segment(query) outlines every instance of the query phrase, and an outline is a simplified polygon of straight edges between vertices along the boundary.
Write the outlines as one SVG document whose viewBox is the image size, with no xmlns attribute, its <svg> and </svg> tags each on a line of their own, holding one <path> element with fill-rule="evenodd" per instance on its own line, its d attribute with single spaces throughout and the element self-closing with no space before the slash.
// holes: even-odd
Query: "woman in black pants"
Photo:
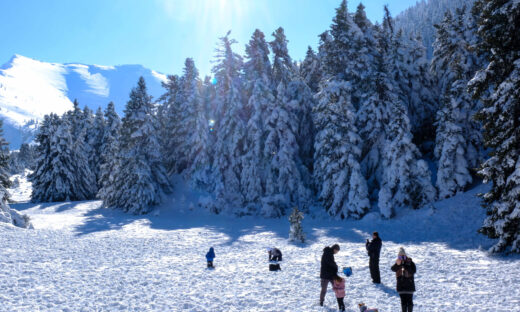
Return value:
<svg viewBox="0 0 520 312">
<path fill-rule="evenodd" d="M 397 292 L 399 293 L 401 300 L 402 312 L 413 312 L 413 294 L 415 291 L 414 275 L 416 272 L 416 267 L 414 263 L 411 258 L 407 257 L 404 248 L 401 247 L 398 254 L 398 258 L 394 264 L 391 269 L 396 273 L 397 285 Z"/>
</svg>

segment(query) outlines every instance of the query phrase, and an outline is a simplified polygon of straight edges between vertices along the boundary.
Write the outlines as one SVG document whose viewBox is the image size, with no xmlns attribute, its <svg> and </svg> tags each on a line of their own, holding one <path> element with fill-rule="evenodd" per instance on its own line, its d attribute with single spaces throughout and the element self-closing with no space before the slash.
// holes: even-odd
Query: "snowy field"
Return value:
<svg viewBox="0 0 520 312">
<path fill-rule="evenodd" d="M 485 250 L 492 242 L 475 233 L 483 218 L 483 211 L 473 195 L 484 190 L 482 185 L 468 193 L 436 204 L 434 209 L 406 212 L 406 218 L 401 215 L 390 221 L 384 221 L 372 214 L 357 222 L 330 221 L 319 217 L 305 219 L 303 225 L 308 238 L 308 244 L 298 245 L 287 243 L 288 223 L 286 219 L 270 220 L 247 217 L 238 219 L 227 216 L 210 215 L 199 208 L 189 209 L 190 203 L 177 193 L 175 202 L 158 208 L 153 214 L 139 217 L 100 208 L 100 202 L 75 202 L 37 205 L 24 203 L 11 206 L 31 216 L 35 230 L 25 230 L 2 224 L 0 228 L 0 311 L 311 311 L 338 311 L 332 289 L 327 294 L 324 308 L 317 306 L 319 295 L 319 264 L 323 246 L 339 242 L 341 250 L 335 259 L 340 266 L 353 266 L 354 275 L 347 279 L 346 311 L 358 311 L 356 303 L 363 302 L 382 311 L 400 311 L 399 297 L 395 291 L 395 277 L 390 268 L 401 245 L 417 263 L 415 311 L 520 311 L 520 258 L 516 256 L 489 256 Z M 378 230 L 384 242 L 381 258 L 382 285 L 374 286 L 371 282 L 364 242 L 372 230 Z M 284 256 L 281 272 L 268 272 L 266 246 L 279 246 Z M 215 271 L 205 269 L 205 252 L 213 245 L 217 255 Z"/>
</svg>

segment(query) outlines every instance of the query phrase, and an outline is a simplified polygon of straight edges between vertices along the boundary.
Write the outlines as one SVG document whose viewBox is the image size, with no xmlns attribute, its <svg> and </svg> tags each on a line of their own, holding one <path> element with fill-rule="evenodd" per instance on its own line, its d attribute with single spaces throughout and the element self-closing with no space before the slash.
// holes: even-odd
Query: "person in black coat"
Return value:
<svg viewBox="0 0 520 312">
<path fill-rule="evenodd" d="M 332 286 L 334 277 L 336 276 L 338 271 L 338 267 L 336 263 L 334 258 L 334 254 L 338 253 L 340 249 L 339 245 L 336 244 L 330 247 L 325 247 L 323 250 L 323 254 L 321 260 L 321 267 L 320 271 L 321 285 L 320 302 L 320 306 L 324 306 L 323 305 L 328 284 L 330 283 Z"/>
<path fill-rule="evenodd" d="M 269 248 L 268 251 L 268 258 L 270 263 L 269 268 L 270 271 L 277 271 L 282 270 L 280 266 L 279 261 L 282 261 L 282 252 L 277 248 Z"/>
<path fill-rule="evenodd" d="M 413 294 L 415 291 L 414 275 L 416 272 L 416 267 L 414 262 L 406 254 L 404 248 L 401 247 L 398 256 L 398 258 L 392 268 L 390 269 L 396 273 L 396 281 L 397 279 L 396 289 L 400 296 L 401 300 L 402 312 L 413 312 Z"/>
<path fill-rule="evenodd" d="M 372 241 L 367 240 L 366 244 L 366 248 L 369 256 L 369 265 L 371 276 L 373 283 L 380 284 L 381 282 L 379 266 L 380 253 L 382 246 L 382 241 L 379 236 L 378 232 L 374 232 Z"/>
</svg>

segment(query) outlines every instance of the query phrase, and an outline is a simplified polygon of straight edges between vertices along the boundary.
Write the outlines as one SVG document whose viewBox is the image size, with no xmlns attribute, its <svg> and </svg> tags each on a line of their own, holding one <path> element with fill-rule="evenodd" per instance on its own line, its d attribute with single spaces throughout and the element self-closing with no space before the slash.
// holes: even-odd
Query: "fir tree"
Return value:
<svg viewBox="0 0 520 312">
<path fill-rule="evenodd" d="M 473 181 L 469 170 L 469 164 L 466 158 L 467 139 L 464 135 L 464 129 L 459 125 L 465 121 L 462 109 L 461 97 L 468 96 L 466 90 L 466 85 L 459 82 L 453 85 L 451 92 L 445 96 L 443 109 L 438 112 L 438 125 L 435 152 L 439 158 L 436 184 L 439 191 L 439 198 L 445 198 L 450 197 L 463 190 Z"/>
<path fill-rule="evenodd" d="M 520 253 L 520 123 L 520 42 L 517 37 L 520 32 L 520 2 L 513 0 L 479 0 L 475 7 L 481 12 L 479 23 L 478 34 L 482 40 L 477 47 L 479 53 L 489 55 L 490 65 L 478 72 L 470 83 L 475 96 L 482 99 L 484 106 L 478 113 L 478 117 L 484 124 L 484 133 L 485 143 L 492 151 L 488 160 L 483 163 L 479 173 L 483 177 L 485 182 L 492 181 L 491 190 L 483 195 L 485 208 L 488 216 L 480 231 L 491 238 L 498 238 L 498 242 L 491 248 L 494 253 L 509 250 L 516 253 Z"/>
<path fill-rule="evenodd" d="M 184 115 L 179 126 L 185 129 L 186 136 L 181 140 L 181 144 L 177 146 L 177 149 L 183 150 L 186 157 L 186 176 L 193 181 L 196 186 L 207 186 L 210 182 L 210 169 L 209 156 L 207 152 L 208 138 L 208 122 L 206 118 L 200 93 L 200 81 L 198 76 L 198 72 L 192 59 L 188 58 L 185 62 L 182 90 L 184 97 L 182 108 Z"/>
<path fill-rule="evenodd" d="M 101 186 L 99 183 L 100 177 L 101 157 L 100 159 L 101 151 L 101 147 L 103 143 L 104 134 L 105 128 L 105 120 L 103 112 L 101 108 L 98 108 L 94 117 L 90 131 L 87 132 L 87 142 L 90 148 L 89 158 L 89 162 L 90 168 L 93 174 L 95 179 L 98 183 L 96 189 L 97 191 Z"/>
<path fill-rule="evenodd" d="M 399 89 L 400 91 L 399 96 L 401 100 L 405 105 L 411 124 L 411 131 L 413 135 L 415 144 L 425 153 L 431 153 L 431 142 L 433 142 L 435 137 L 434 118 L 438 108 L 436 95 L 438 91 L 436 89 L 433 77 L 429 69 L 429 63 L 426 57 L 426 50 L 420 37 L 411 36 L 407 38 L 403 37 L 401 39 L 404 46 L 404 53 L 400 67 L 402 68 L 403 78 L 400 82 Z"/>
<path fill-rule="evenodd" d="M 86 106 L 83 111 L 79 107 L 79 103 L 75 99 L 73 108 L 60 118 L 68 124 L 69 134 L 71 135 L 74 155 L 78 158 L 76 162 L 76 170 L 72 172 L 75 176 L 75 181 L 79 184 L 77 187 L 85 191 L 85 198 L 81 197 L 84 195 L 79 196 L 79 198 L 87 199 L 93 199 L 97 193 L 97 187 L 96 178 L 93 165 L 90 161 L 91 161 L 95 158 L 93 150 L 88 141 L 88 138 L 92 131 L 93 116 L 91 111 Z"/>
<path fill-rule="evenodd" d="M 234 212 L 239 207 L 243 207 L 244 197 L 241 191 L 241 185 L 242 159 L 244 154 L 245 140 L 245 114 L 242 83 L 241 79 L 242 63 L 242 58 L 232 50 L 232 45 L 237 42 L 229 37 L 230 32 L 224 37 L 220 38 L 221 44 L 216 55 L 216 65 L 212 68 L 216 81 L 216 114 L 215 127 L 217 134 L 214 165 L 216 184 L 215 190 L 217 202 L 212 210 L 217 213 L 226 208 Z"/>
<path fill-rule="evenodd" d="M 4 137 L 3 124 L 3 120 L 0 119 L 0 191 L 2 190 L 1 188 L 6 189 L 12 186 L 12 182 L 10 181 L 9 170 L 9 159 L 10 161 L 9 144 Z M 7 196 L 6 199 L 7 201 L 9 195 L 6 190 L 2 196 Z"/>
<path fill-rule="evenodd" d="M 322 74 L 321 69 L 320 59 L 319 58 L 311 47 L 309 46 L 307 50 L 305 58 L 301 64 L 300 69 L 300 74 L 303 80 L 307 85 L 311 89 L 312 93 L 317 93 L 321 79 Z"/>
<path fill-rule="evenodd" d="M 378 205 L 383 216 L 387 218 L 394 216 L 397 210 L 404 207 L 419 208 L 435 200 L 436 195 L 436 191 L 431 182 L 431 173 L 425 161 L 420 159 L 420 152 L 414 144 L 413 145 L 409 122 L 405 108 L 395 99 L 390 108 L 390 128 L 387 132 L 386 143 L 382 165 L 384 169 L 379 194 L 379 201 Z"/>
<path fill-rule="evenodd" d="M 321 51 L 327 50 L 321 59 L 323 66 L 323 76 L 329 77 L 334 76 L 349 82 L 352 87 L 351 96 L 351 100 L 355 110 L 361 105 L 362 99 L 365 95 L 363 93 L 362 83 L 369 72 L 367 70 L 369 63 L 366 53 L 369 51 L 362 51 L 365 42 L 365 38 L 363 33 L 354 21 L 353 16 L 348 12 L 347 1 L 343 0 L 340 5 L 336 10 L 336 14 L 330 27 L 331 40 L 328 45 L 321 48 Z"/>
<path fill-rule="evenodd" d="M 361 152 L 360 146 L 361 142 L 354 124 L 354 110 L 349 98 L 350 91 L 347 83 L 343 81 L 330 80 L 321 84 L 322 91 L 318 94 L 319 102 L 315 110 L 315 120 L 317 132 L 315 144 L 315 179 L 318 184 L 318 191 L 319 197 L 328 213 L 332 216 L 343 218 L 349 217 L 358 218 L 364 215 L 370 206 L 366 181 L 362 175 L 359 160 Z"/>
<path fill-rule="evenodd" d="M 436 193 L 434 188 L 431 184 L 431 174 L 425 161 L 420 159 L 421 154 L 412 141 L 411 129 L 405 106 L 399 100 L 395 86 L 389 75 L 395 68 L 395 55 L 391 51 L 396 48 L 392 46 L 393 23 L 385 6 L 386 12 L 379 39 L 379 56 L 377 62 L 376 84 L 378 104 L 386 108 L 389 127 L 385 131 L 382 167 L 382 175 L 380 185 L 378 206 L 382 215 L 387 218 L 394 216 L 397 209 L 404 207 L 418 208 L 435 199 Z"/>
<path fill-rule="evenodd" d="M 299 127 L 299 122 L 297 114 L 299 102 L 293 99 L 290 90 L 295 87 L 291 84 L 295 70 L 287 50 L 287 40 L 282 28 L 278 28 L 273 34 L 274 39 L 270 44 L 274 55 L 273 60 L 273 79 L 276 86 L 276 103 L 269 108 L 266 124 L 266 138 L 264 150 L 264 154 L 268 159 L 266 174 L 266 195 L 263 200 L 262 214 L 266 216 L 277 217 L 285 214 L 288 206 L 307 202 L 310 194 L 302 175 L 305 168 L 300 158 L 300 148 L 297 138 Z"/>
<path fill-rule="evenodd" d="M 245 154 L 242 161 L 243 165 L 241 181 L 246 204 L 245 213 L 258 213 L 260 207 L 260 203 L 265 191 L 265 172 L 267 159 L 264 154 L 264 148 L 266 137 L 265 122 L 266 124 L 268 110 L 274 105 L 275 99 L 272 88 L 273 84 L 272 79 L 271 64 L 269 60 L 269 48 L 264 35 L 260 30 L 255 30 L 254 34 L 246 47 L 246 61 L 244 64 L 244 74 L 247 93 L 249 96 L 247 110 L 251 113 L 247 123 L 247 132 Z"/>
<path fill-rule="evenodd" d="M 69 119 L 64 117 L 60 119 L 57 115 L 51 114 L 50 116 L 46 116 L 36 139 L 38 146 L 39 155 L 35 172 L 30 177 L 33 188 L 32 196 L 31 198 L 33 202 L 47 202 L 77 200 L 85 200 L 91 198 L 92 187 L 95 183 L 92 177 L 85 155 L 77 153 L 78 149 L 71 135 L 71 127 Z"/>
<path fill-rule="evenodd" d="M 151 98 L 148 94 L 144 79 L 141 77 L 136 88 L 132 89 L 125 110 L 125 115 L 122 121 L 121 132 L 118 150 L 118 165 L 114 177 L 114 182 L 109 190 L 104 193 L 108 196 L 103 198 L 105 206 L 117 208 L 136 214 L 143 214 L 150 211 L 151 206 L 160 203 L 163 192 L 170 192 L 170 186 L 161 159 L 155 119 Z"/>
<path fill-rule="evenodd" d="M 168 175 L 170 176 L 177 173 L 177 147 L 179 143 L 179 137 L 176 132 L 178 125 L 180 122 L 180 93 L 181 85 L 180 78 L 176 75 L 168 75 L 167 82 L 163 82 L 162 85 L 166 92 L 158 99 L 162 104 L 158 107 L 157 116 L 157 120 L 159 127 L 161 150 L 164 156 L 163 163 Z"/>
<path fill-rule="evenodd" d="M 97 197 L 106 199 L 108 200 L 104 203 L 111 207 L 114 203 L 109 203 L 108 199 L 111 198 L 107 192 L 111 192 L 111 187 L 114 182 L 114 175 L 118 167 L 118 143 L 120 136 L 121 121 L 115 110 L 114 103 L 110 102 L 104 112 L 105 128 L 103 132 L 102 143 L 99 149 L 100 167 L 100 172 L 98 181 L 99 189 Z"/>
<path fill-rule="evenodd" d="M 303 212 L 299 211 L 297 206 L 295 206 L 289 218 L 290 225 L 289 238 L 290 241 L 294 241 L 304 243 L 305 241 L 305 235 L 303 231 L 301 223 L 304 217 Z"/>
<path fill-rule="evenodd" d="M 473 120 L 473 116 L 480 106 L 480 102 L 472 99 L 466 89 L 466 85 L 473 75 L 477 64 L 480 60 L 472 55 L 470 44 L 471 40 L 465 29 L 473 27 L 465 24 L 467 15 L 465 7 L 456 11 L 455 19 L 449 11 L 442 23 L 437 26 L 438 32 L 438 38 L 435 43 L 434 58 L 431 69 L 444 81 L 439 86 L 444 91 L 443 106 L 437 115 L 437 129 L 435 155 L 438 160 L 437 186 L 441 198 L 449 197 L 466 188 L 472 181 L 471 169 L 477 166 L 482 157 L 482 141 L 479 124 Z"/>
</svg>

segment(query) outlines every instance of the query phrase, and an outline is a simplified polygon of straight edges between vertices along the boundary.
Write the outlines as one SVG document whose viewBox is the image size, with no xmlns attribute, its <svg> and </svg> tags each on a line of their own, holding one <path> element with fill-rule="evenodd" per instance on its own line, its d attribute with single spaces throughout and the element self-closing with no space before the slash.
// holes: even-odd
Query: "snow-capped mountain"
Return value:
<svg viewBox="0 0 520 312">
<path fill-rule="evenodd" d="M 149 93 L 156 98 L 163 93 L 161 82 L 167 80 L 165 75 L 138 65 L 105 66 L 77 64 L 78 63 L 64 64 L 43 62 L 19 55 L 15 55 L 5 64 L 0 69 L 0 118 L 4 120 L 4 133 L 12 148 L 17 149 L 20 144 L 31 140 L 37 124 L 46 114 L 53 113 L 61 114 L 72 108 L 73 99 L 77 99 L 82 107 L 86 105 L 94 111 L 99 107 L 104 108 L 111 101 L 115 102 L 116 111 L 122 115 L 131 88 L 135 86 L 139 77 L 143 76 L 146 80 Z"/>
</svg>

